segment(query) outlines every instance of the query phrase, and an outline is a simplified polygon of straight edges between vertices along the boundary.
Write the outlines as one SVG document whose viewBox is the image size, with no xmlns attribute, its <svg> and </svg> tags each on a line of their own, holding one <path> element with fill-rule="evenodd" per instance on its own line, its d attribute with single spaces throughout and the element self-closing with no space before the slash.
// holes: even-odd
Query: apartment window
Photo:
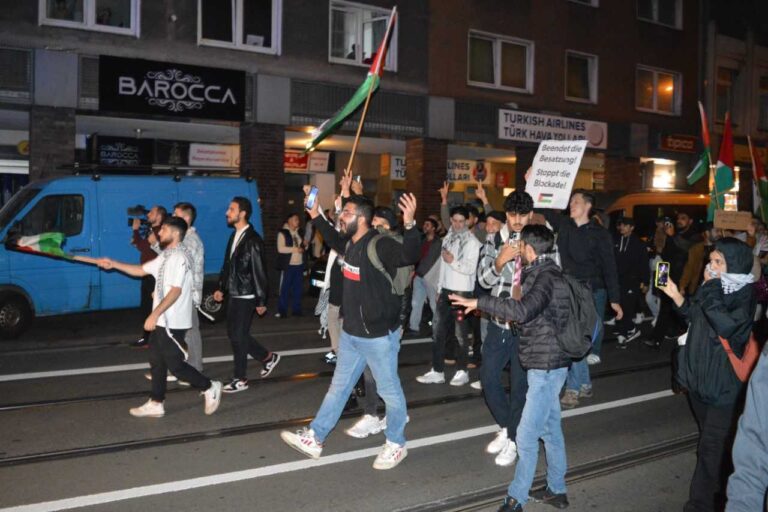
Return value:
<svg viewBox="0 0 768 512">
<path fill-rule="evenodd" d="M 0 88 L 0 102 L 23 103 L 29 103 L 31 100 L 32 82 L 32 52 L 29 50 L 5 48 L 0 48 Z"/>
<path fill-rule="evenodd" d="M 120 34 L 139 36 L 139 26 L 140 0 L 39 0 L 39 23 L 43 25 L 90 30 Z"/>
<path fill-rule="evenodd" d="M 282 0 L 198 0 L 198 45 L 244 50 L 272 54 L 280 54 L 281 36 Z"/>
<path fill-rule="evenodd" d="M 719 66 L 717 69 L 716 88 L 715 100 L 716 102 L 716 121 L 724 124 L 726 112 L 731 112 L 732 123 L 736 124 L 736 116 L 737 112 L 736 105 L 741 75 L 740 70 L 728 67 Z"/>
<path fill-rule="evenodd" d="M 672 115 L 680 115 L 680 101 L 682 90 L 682 76 L 678 73 L 646 67 L 638 66 L 636 73 L 636 110 Z"/>
<path fill-rule="evenodd" d="M 758 121 L 758 130 L 768 131 L 768 75 L 764 75 L 759 78 L 758 93 L 758 106 L 759 110 Z"/>
<path fill-rule="evenodd" d="M 651 22 L 680 29 L 682 29 L 682 4 L 681 0 L 637 0 L 637 15 L 640 19 Z"/>
<path fill-rule="evenodd" d="M 387 26 L 391 11 L 384 9 L 378 9 L 370 6 L 346 2 L 332 1 L 330 5 L 330 47 L 329 62 L 366 66 L 370 65 L 386 32 Z M 397 71 L 397 22 L 390 40 L 384 67 L 387 71 Z"/>
<path fill-rule="evenodd" d="M 478 86 L 533 93 L 533 70 L 534 48 L 533 42 L 519 39 L 476 32 L 470 32 L 468 44 L 468 84 Z"/>
<path fill-rule="evenodd" d="M 597 103 L 598 60 L 597 56 L 578 52 L 566 51 L 566 58 L 565 81 L 565 96 L 567 100 L 593 103 Z"/>
</svg>

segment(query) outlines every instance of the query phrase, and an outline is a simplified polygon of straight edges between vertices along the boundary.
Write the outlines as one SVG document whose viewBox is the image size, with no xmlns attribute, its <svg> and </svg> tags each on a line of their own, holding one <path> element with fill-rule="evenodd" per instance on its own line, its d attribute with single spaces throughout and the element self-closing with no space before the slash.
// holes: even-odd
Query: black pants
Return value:
<svg viewBox="0 0 768 512">
<path fill-rule="evenodd" d="M 705 404 L 689 393 L 689 401 L 695 417 L 699 426 L 700 436 L 697 451 L 697 461 L 690 487 L 689 499 L 684 508 L 684 512 L 706 512 L 723 510 L 726 499 L 726 487 L 728 477 L 732 471 L 731 451 L 736 429 L 736 423 L 741 409 L 735 405 L 717 407 Z"/>
<path fill-rule="evenodd" d="M 263 362 L 269 357 L 270 353 L 249 334 L 253 315 L 256 305 L 256 299 L 250 299 L 230 298 L 227 307 L 227 331 L 232 347 L 234 359 L 234 379 L 246 379 L 247 371 L 247 358 L 249 354 L 256 360 Z"/>
<path fill-rule="evenodd" d="M 661 344 L 664 340 L 665 336 L 679 335 L 681 330 L 680 320 L 674 310 L 674 302 L 667 296 L 661 293 L 660 298 L 660 309 L 656 324 L 652 332 L 652 338 L 657 344 Z"/>
<path fill-rule="evenodd" d="M 140 303 L 140 310 L 142 317 L 142 324 L 152 311 L 153 301 L 152 293 L 153 293 L 155 286 L 155 278 L 151 275 L 147 275 L 141 278 Z M 148 341 L 150 337 L 150 331 L 143 331 L 143 337 L 145 341 Z"/>
<path fill-rule="evenodd" d="M 620 335 L 626 336 L 635 326 L 633 322 L 638 306 L 638 299 L 643 296 L 638 286 L 632 287 L 621 286 L 620 295 L 620 303 L 623 313 L 622 319 L 617 322 L 617 330 Z"/>
<path fill-rule="evenodd" d="M 452 308 L 448 295 L 455 293 L 463 297 L 471 297 L 473 292 L 456 292 L 442 289 L 438 297 L 436 306 L 437 310 L 433 319 L 433 369 L 437 372 L 443 372 L 446 346 L 450 332 L 456 331 L 458 344 L 457 357 L 457 370 L 467 370 L 469 324 L 468 317 L 458 322 L 457 315 L 458 311 Z"/>
<path fill-rule="evenodd" d="M 180 380 L 188 382 L 192 387 L 202 390 L 209 389 L 211 381 L 194 368 L 185 362 L 183 353 L 178 344 L 184 345 L 185 330 L 170 329 L 171 337 L 164 327 L 157 326 L 149 338 L 150 349 L 149 358 L 152 380 L 151 400 L 163 402 L 165 398 L 167 375 L 169 371 Z"/>
</svg>

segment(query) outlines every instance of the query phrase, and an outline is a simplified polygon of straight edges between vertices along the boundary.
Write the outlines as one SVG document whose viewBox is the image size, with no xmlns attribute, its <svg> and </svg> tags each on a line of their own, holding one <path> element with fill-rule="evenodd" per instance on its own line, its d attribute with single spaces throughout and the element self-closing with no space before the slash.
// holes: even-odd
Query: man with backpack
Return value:
<svg viewBox="0 0 768 512">
<path fill-rule="evenodd" d="M 485 296 L 478 299 L 469 299 L 456 295 L 449 296 L 454 305 L 466 307 L 466 313 L 478 308 L 508 322 L 516 322 L 519 330 L 519 362 L 526 371 L 528 388 L 525 403 L 516 436 L 518 459 L 514 478 L 508 488 L 508 495 L 499 511 L 504 512 L 521 511 L 528 500 L 537 464 L 540 438 L 544 441 L 547 461 L 547 488 L 532 494 L 533 499 L 561 508 L 568 507 L 565 478 L 567 466 L 564 438 L 562 432 L 559 393 L 566 379 L 571 359 L 562 347 L 561 334 L 571 321 L 572 295 L 569 284 L 553 259 L 544 255 L 551 252 L 554 242 L 554 235 L 545 225 L 527 225 L 521 230 L 520 254 L 523 267 L 521 276 L 522 288 L 521 298 Z"/>
<path fill-rule="evenodd" d="M 320 458 L 325 440 L 338 421 L 352 389 L 366 366 L 370 367 L 380 395 L 386 404 L 386 442 L 373 464 L 374 469 L 390 469 L 398 465 L 407 455 L 404 431 L 407 416 L 406 403 L 397 371 L 400 342 L 400 320 L 401 298 L 393 292 L 392 284 L 399 267 L 414 264 L 419 259 L 420 237 L 415 222 L 416 198 L 411 194 L 406 194 L 400 200 L 399 206 L 403 213 L 404 230 L 403 243 L 382 235 L 372 228 L 373 206 L 365 197 L 351 196 L 342 209 L 340 220 L 341 234 L 337 232 L 320 217 L 317 200 L 309 211 L 313 223 L 331 248 L 344 255 L 343 273 L 344 279 L 341 311 L 344 318 L 337 362 L 331 385 L 316 416 L 308 427 L 296 432 L 282 431 L 281 437 L 289 446 L 312 458 Z M 376 254 L 386 270 L 386 275 L 375 267 L 368 254 L 368 246 L 376 240 Z"/>
</svg>

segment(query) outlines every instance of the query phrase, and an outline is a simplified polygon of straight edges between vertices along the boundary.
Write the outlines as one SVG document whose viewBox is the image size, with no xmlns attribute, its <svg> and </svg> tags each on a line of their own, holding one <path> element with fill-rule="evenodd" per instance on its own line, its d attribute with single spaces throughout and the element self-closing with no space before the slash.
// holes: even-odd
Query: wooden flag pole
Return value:
<svg viewBox="0 0 768 512">
<path fill-rule="evenodd" d="M 352 171 L 352 167 L 361 135 L 365 119 L 376 81 L 374 78 L 369 86 L 369 88 L 359 124 L 357 130 L 348 164 L 346 168 L 350 174 Z"/>
</svg>

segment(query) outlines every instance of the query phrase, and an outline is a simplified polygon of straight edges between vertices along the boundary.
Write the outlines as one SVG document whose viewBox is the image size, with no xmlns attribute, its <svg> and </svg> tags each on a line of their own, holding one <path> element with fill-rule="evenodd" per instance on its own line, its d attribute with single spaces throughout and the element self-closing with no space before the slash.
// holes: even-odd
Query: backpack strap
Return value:
<svg viewBox="0 0 768 512">
<path fill-rule="evenodd" d="M 374 267 L 376 269 L 385 276 L 389 283 L 393 294 L 396 294 L 393 277 L 389 273 L 384 266 L 378 254 L 376 247 L 379 240 L 385 235 L 377 234 L 371 240 L 367 246 L 367 255 L 369 260 Z"/>
</svg>

